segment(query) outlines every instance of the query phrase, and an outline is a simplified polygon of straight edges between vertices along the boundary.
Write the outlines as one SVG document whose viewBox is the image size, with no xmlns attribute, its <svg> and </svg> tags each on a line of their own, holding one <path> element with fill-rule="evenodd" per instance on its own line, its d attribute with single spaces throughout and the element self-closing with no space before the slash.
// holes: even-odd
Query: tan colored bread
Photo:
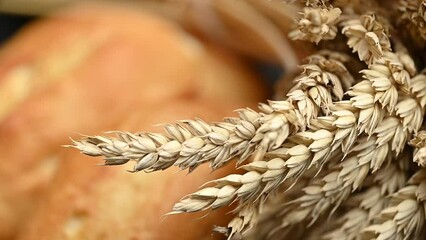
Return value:
<svg viewBox="0 0 426 240">
<path fill-rule="evenodd" d="M 215 212 L 199 221 L 193 220 L 193 216 L 170 216 L 161 221 L 161 216 L 171 209 L 174 202 L 220 172 L 210 174 L 208 167 L 187 177 L 185 172 L 176 173 L 172 171 L 150 174 L 129 174 L 122 168 L 96 167 L 96 161 L 80 155 L 75 150 L 65 149 L 59 146 L 70 143 L 68 136 L 78 137 L 78 133 L 94 134 L 113 129 L 128 130 L 162 130 L 153 124 L 198 116 L 210 120 L 219 120 L 223 116 L 230 115 L 232 110 L 239 107 L 252 106 L 263 97 L 262 87 L 256 82 L 253 74 L 233 57 L 213 47 L 206 46 L 186 34 L 177 26 L 148 13 L 108 6 L 89 6 L 85 5 L 71 9 L 50 17 L 30 26 L 13 39 L 0 50 L 0 93 L 9 93 L 7 98 L 0 94 L 0 192 L 0 239 L 43 239 L 196 239 L 209 238 L 212 223 L 220 223 Z"/>
</svg>

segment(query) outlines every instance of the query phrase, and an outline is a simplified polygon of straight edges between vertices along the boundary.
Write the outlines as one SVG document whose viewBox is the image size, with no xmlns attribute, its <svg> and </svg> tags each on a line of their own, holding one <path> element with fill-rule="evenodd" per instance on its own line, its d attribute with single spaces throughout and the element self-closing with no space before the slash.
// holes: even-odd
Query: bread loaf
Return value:
<svg viewBox="0 0 426 240">
<path fill-rule="evenodd" d="M 0 50 L 0 187 L 0 239 L 210 239 L 211 226 L 224 216 L 224 212 L 211 213 L 199 220 L 193 220 L 194 216 L 171 216 L 162 218 L 171 208 L 173 204 L 186 193 L 193 191 L 208 179 L 217 177 L 226 170 L 211 173 L 207 166 L 187 177 L 185 172 L 171 171 L 149 174 L 144 173 L 132 174 L 125 171 L 131 167 L 115 168 L 97 166 L 97 161 L 80 155 L 77 151 L 60 147 L 70 143 L 68 136 L 79 138 L 79 133 L 98 134 L 113 129 L 132 131 L 145 130 L 162 131 L 153 124 L 198 116 L 210 121 L 219 120 L 221 116 L 230 116 L 232 110 L 239 107 L 252 106 L 263 97 L 263 91 L 254 74 L 234 57 L 212 46 L 208 46 L 193 38 L 176 25 L 147 12 L 112 6 L 83 5 L 75 7 L 50 16 L 27 27 Z"/>
</svg>

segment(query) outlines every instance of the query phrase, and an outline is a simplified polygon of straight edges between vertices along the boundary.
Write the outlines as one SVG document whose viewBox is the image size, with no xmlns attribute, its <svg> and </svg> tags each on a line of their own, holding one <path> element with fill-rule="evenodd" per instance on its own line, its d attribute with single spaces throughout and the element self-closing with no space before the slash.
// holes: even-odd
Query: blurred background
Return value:
<svg viewBox="0 0 426 240">
<path fill-rule="evenodd" d="M 2 12 L 0 15 L 0 44 L 4 42 L 7 38 L 11 36 L 21 27 L 26 23 L 32 19 L 34 17 L 18 15 L 10 13 Z"/>
<path fill-rule="evenodd" d="M 254 0 L 229 2 L 223 0 L 207 1 L 201 4 L 191 0 L 126 0 L 122 1 L 104 0 L 81 1 L 77 0 L 1 0 L 0 5 L 0 44 L 15 33 L 18 29 L 28 23 L 55 11 L 69 7 L 80 2 L 94 2 L 98 4 L 118 2 L 122 5 L 127 5 L 133 8 L 150 9 L 150 10 L 179 22 L 188 30 L 199 37 L 206 38 L 243 54 L 250 59 L 254 60 L 254 66 L 264 78 L 270 88 L 280 77 L 283 72 L 283 67 L 294 69 L 297 62 L 297 53 L 293 52 L 290 45 L 286 40 L 285 35 L 291 25 L 289 20 L 297 15 L 292 6 L 282 7 L 283 2 L 275 0 L 261 1 Z"/>
</svg>

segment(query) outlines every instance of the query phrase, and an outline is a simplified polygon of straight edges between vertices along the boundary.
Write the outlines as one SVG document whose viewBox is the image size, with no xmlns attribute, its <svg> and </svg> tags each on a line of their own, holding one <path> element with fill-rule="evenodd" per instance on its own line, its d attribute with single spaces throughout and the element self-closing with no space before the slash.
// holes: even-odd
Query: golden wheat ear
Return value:
<svg viewBox="0 0 426 240">
<path fill-rule="evenodd" d="M 302 1 L 303 11 L 293 30 L 288 33 L 291 39 L 311 42 L 318 45 L 318 52 L 306 58 L 294 80 L 294 86 L 284 98 L 259 104 L 259 110 L 238 109 L 238 117 L 228 118 L 218 123 L 207 123 L 200 119 L 186 120 L 164 125 L 165 134 L 117 132 L 115 137 L 95 136 L 72 142 L 73 146 L 89 156 L 103 156 L 106 165 L 124 164 L 130 161 L 135 162 L 133 171 L 159 171 L 174 166 L 191 171 L 201 164 L 208 163 L 215 170 L 233 159 L 237 160 L 237 168 L 245 170 L 207 183 L 201 190 L 183 197 L 173 208 L 170 214 L 187 213 L 215 209 L 236 203 L 235 216 L 226 227 L 215 227 L 215 231 L 224 233 L 230 240 L 242 236 L 248 239 L 278 239 L 289 237 L 304 239 L 419 239 L 425 227 L 426 196 L 425 159 L 425 132 L 420 130 L 423 124 L 426 104 L 426 74 L 417 70 L 426 67 L 419 52 L 407 43 L 417 37 L 416 41 L 424 41 L 423 36 L 404 36 L 398 29 L 402 21 L 409 20 L 410 27 L 422 33 L 426 24 L 424 16 L 426 3 L 422 1 L 402 1 L 382 8 L 381 1 L 341 1 Z M 363 67 L 360 72 L 354 72 L 351 61 Z M 404 15 L 394 18 L 395 14 L 402 11 Z M 408 147 L 408 143 L 415 148 L 414 152 Z M 331 43 L 322 45 L 323 40 Z"/>
</svg>

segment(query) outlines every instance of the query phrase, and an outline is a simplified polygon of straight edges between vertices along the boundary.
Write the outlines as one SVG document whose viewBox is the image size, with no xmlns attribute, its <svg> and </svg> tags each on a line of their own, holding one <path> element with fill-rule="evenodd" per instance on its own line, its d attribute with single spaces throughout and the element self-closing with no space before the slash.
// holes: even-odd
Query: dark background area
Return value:
<svg viewBox="0 0 426 240">
<path fill-rule="evenodd" d="M 4 14 L 0 14 L 0 44 L 1 44 L 15 32 L 26 23 L 32 19 L 32 17 Z"/>
</svg>

